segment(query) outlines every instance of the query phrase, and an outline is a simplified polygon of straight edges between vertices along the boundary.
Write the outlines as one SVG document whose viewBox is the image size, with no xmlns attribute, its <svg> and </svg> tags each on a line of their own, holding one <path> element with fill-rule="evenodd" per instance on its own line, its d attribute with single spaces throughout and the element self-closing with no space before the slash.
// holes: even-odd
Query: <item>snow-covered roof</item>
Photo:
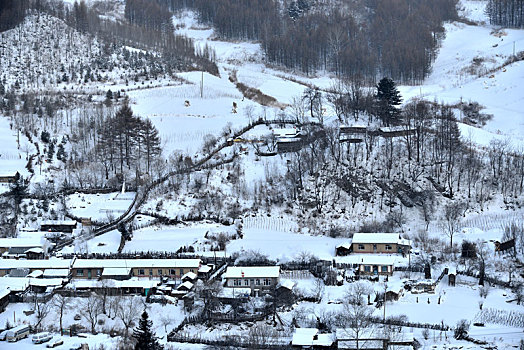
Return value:
<svg viewBox="0 0 524 350">
<path fill-rule="evenodd" d="M 342 124 L 341 126 L 340 124 L 340 128 L 361 128 L 366 129 L 367 127 L 366 125 L 362 124 L 358 124 L 346 125 Z"/>
<path fill-rule="evenodd" d="M 184 282 L 177 287 L 177 290 L 179 290 L 183 288 L 187 289 L 188 290 L 192 289 L 193 285 L 194 284 L 188 281 L 187 281 L 185 282 Z"/>
<path fill-rule="evenodd" d="M 281 136 L 278 140 L 279 143 L 292 143 L 301 142 L 300 138 L 282 137 Z"/>
<path fill-rule="evenodd" d="M 384 340 L 362 340 L 361 337 L 357 344 L 357 340 L 350 340 L 338 341 L 338 348 L 341 349 L 363 349 L 361 350 L 371 349 L 375 350 L 376 349 L 382 349 L 384 346 Z"/>
<path fill-rule="evenodd" d="M 40 247 L 34 247 L 29 249 L 28 249 L 24 252 L 27 253 L 32 253 L 39 254 L 44 253 L 44 250 Z"/>
<path fill-rule="evenodd" d="M 251 266 L 249 267 L 227 267 L 227 269 L 223 276 L 225 278 L 278 278 L 280 274 L 280 266 Z"/>
<path fill-rule="evenodd" d="M 344 242 L 346 243 L 342 243 L 336 246 L 336 248 L 341 248 L 350 249 L 352 244 L 352 242 Z"/>
<path fill-rule="evenodd" d="M 201 263 L 200 259 L 76 259 L 72 268 L 115 268 L 119 267 L 130 268 L 192 268 L 198 269 Z"/>
<path fill-rule="evenodd" d="M 27 277 L 36 278 L 42 277 L 43 275 L 43 271 L 41 270 L 34 270 L 34 271 L 28 274 Z"/>
<path fill-rule="evenodd" d="M 15 247 L 26 247 L 30 248 L 37 247 L 42 247 L 46 244 L 42 243 L 41 237 L 38 236 L 33 238 L 32 237 L 16 238 L 0 238 L 0 247 L 10 248 Z"/>
<path fill-rule="evenodd" d="M 30 268 L 31 269 L 55 269 L 59 268 L 68 269 L 70 264 L 70 260 L 53 258 L 54 259 L 42 260 L 24 260 L 6 259 L 2 259 L 0 265 L 0 269 Z"/>
<path fill-rule="evenodd" d="M 131 267 L 108 267 L 104 269 L 102 273 L 102 276 L 129 276 L 131 272 Z"/>
<path fill-rule="evenodd" d="M 313 344 L 313 340 L 314 336 L 318 334 L 318 329 L 316 328 L 296 328 L 292 340 L 292 345 L 297 346 L 312 346 Z"/>
<path fill-rule="evenodd" d="M 400 132 L 406 130 L 415 130 L 411 128 L 405 128 L 401 126 L 395 126 L 393 127 L 380 127 L 379 130 L 383 132 Z"/>
<path fill-rule="evenodd" d="M 190 280 L 195 280 L 197 278 L 197 274 L 196 273 L 189 271 L 191 272 L 188 272 L 181 277 L 182 281 L 183 280 L 187 278 L 192 279 Z"/>
<path fill-rule="evenodd" d="M 283 279 L 282 281 L 281 279 L 277 286 L 277 288 L 281 287 L 288 288 L 286 289 L 292 290 L 296 284 L 297 283 L 292 280 L 288 279 Z"/>
<path fill-rule="evenodd" d="M 207 272 L 211 271 L 212 267 L 208 265 L 204 265 L 200 266 L 200 267 L 198 271 L 200 273 L 209 273 Z"/>
<path fill-rule="evenodd" d="M 8 288 L 10 291 L 14 291 L 16 292 L 21 291 L 25 291 L 27 288 L 29 284 L 29 278 L 23 277 L 13 277 L 5 276 L 0 278 L 0 289 L 4 288 Z"/>
<path fill-rule="evenodd" d="M 69 274 L 69 269 L 45 269 L 43 272 L 43 277 L 45 278 L 58 277 L 62 277 L 64 278 L 68 276 Z"/>
<path fill-rule="evenodd" d="M 323 346 L 327 347 L 332 345 L 334 341 L 334 336 L 332 333 L 329 333 L 325 334 L 319 334 L 317 335 L 317 339 L 314 339 L 314 341 L 313 345 L 318 346 Z"/>
<path fill-rule="evenodd" d="M 4 298 L 5 297 L 10 294 L 10 289 L 8 289 L 4 287 L 5 288 L 0 288 L 0 299 Z"/>
<path fill-rule="evenodd" d="M 29 280 L 29 285 L 34 286 L 46 287 L 55 286 L 61 286 L 67 281 L 61 278 L 36 279 L 33 278 Z"/>
<path fill-rule="evenodd" d="M 282 128 L 278 129 L 278 128 L 273 130 L 273 134 L 278 137 L 293 136 L 297 135 L 299 132 L 299 130 L 295 128 Z"/>
<path fill-rule="evenodd" d="M 367 243 L 371 243 L 375 244 L 379 243 L 384 244 L 396 244 L 394 243 L 405 245 L 410 245 L 410 241 L 405 239 L 401 239 L 398 233 L 355 233 L 353 236 L 352 243 L 362 244 Z"/>
</svg>

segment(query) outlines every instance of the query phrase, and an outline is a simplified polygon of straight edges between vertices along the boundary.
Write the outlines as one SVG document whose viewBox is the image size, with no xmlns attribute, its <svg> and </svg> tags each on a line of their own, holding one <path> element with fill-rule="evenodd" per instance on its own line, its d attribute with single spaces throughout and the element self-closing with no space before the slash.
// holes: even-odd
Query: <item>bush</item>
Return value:
<svg viewBox="0 0 524 350">
<path fill-rule="evenodd" d="M 464 339 L 468 336 L 468 332 L 470 325 L 470 324 L 467 320 L 463 319 L 459 321 L 458 321 L 457 325 L 454 331 L 454 338 L 458 340 Z"/>
<path fill-rule="evenodd" d="M 464 240 L 462 243 L 462 248 L 461 257 L 463 258 L 467 258 L 474 259 L 477 257 L 476 246 L 473 242 L 471 242 Z"/>
</svg>

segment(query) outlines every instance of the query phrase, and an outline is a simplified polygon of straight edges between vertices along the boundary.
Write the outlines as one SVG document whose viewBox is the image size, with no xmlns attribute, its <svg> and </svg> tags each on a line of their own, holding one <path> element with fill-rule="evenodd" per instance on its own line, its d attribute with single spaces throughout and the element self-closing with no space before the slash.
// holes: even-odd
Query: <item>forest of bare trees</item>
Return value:
<svg viewBox="0 0 524 350">
<path fill-rule="evenodd" d="M 82 33 L 87 33 L 103 40 L 109 48 L 120 47 L 126 45 L 149 51 L 161 53 L 160 59 L 165 71 L 169 72 L 198 68 L 213 74 L 218 74 L 218 69 L 213 61 L 215 55 L 207 48 L 196 50 L 192 40 L 186 37 L 174 34 L 170 13 L 165 8 L 161 8 L 156 2 L 135 0 L 126 2 L 125 15 L 127 21 L 116 21 L 104 19 L 102 10 L 98 11 L 96 6 L 88 7 L 84 1 L 74 2 L 73 7 L 65 6 L 61 0 L 31 0 L 26 2 L 8 1 L 0 10 L 0 16 L 11 16 L 10 20 L 0 21 L 0 26 L 5 26 L 4 30 L 11 28 L 20 22 L 30 10 L 47 13 L 63 20 L 73 28 Z"/>
<path fill-rule="evenodd" d="M 202 22 L 213 25 L 222 38 L 260 40 L 268 59 L 272 63 L 299 70 L 307 74 L 323 68 L 340 76 L 361 76 L 374 83 L 378 76 L 389 76 L 402 83 L 419 83 L 429 72 L 431 64 L 435 58 L 440 39 L 444 32 L 442 22 L 456 18 L 455 0 L 422 1 L 414 0 L 396 0 L 392 2 L 383 0 L 354 2 L 342 1 L 323 2 L 311 0 L 281 2 L 276 0 L 264 1 L 223 0 L 217 1 L 192 0 L 157 0 L 174 10 L 186 7 L 196 9 Z"/>
<path fill-rule="evenodd" d="M 508 27 L 517 28 L 524 28 L 524 0 L 489 0 L 486 9 L 487 14 L 489 17 L 491 24 Z"/>
</svg>

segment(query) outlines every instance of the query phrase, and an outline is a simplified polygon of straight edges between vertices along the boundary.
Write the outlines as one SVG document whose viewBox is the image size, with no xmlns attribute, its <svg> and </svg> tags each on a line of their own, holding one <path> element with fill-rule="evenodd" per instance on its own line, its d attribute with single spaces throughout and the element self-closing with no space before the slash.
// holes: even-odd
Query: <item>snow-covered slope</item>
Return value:
<svg viewBox="0 0 524 350">
<path fill-rule="evenodd" d="M 406 101 L 413 97 L 453 104 L 463 101 L 475 101 L 486 107 L 483 112 L 493 114 L 494 118 L 483 128 L 489 133 L 478 134 L 476 138 L 480 144 L 490 143 L 486 138 L 499 137 L 491 134 L 508 135 L 517 147 L 524 144 L 524 95 L 520 86 L 524 78 L 524 61 L 519 61 L 508 64 L 514 55 L 524 50 L 524 30 L 503 29 L 490 25 L 484 11 L 487 2 L 479 1 L 463 1 L 459 6 L 461 15 L 478 24 L 474 25 L 455 22 L 445 24 L 446 35 L 431 73 L 422 86 L 401 86 L 400 90 Z M 469 129 L 467 133 L 476 131 Z"/>
</svg>

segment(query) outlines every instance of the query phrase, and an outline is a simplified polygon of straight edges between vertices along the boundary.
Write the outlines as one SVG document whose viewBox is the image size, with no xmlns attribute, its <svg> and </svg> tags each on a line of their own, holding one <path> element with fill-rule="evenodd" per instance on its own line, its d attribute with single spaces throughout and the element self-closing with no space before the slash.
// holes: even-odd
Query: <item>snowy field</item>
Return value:
<svg viewBox="0 0 524 350">
<path fill-rule="evenodd" d="M 26 154 L 19 150 L 17 146 L 17 137 L 19 137 L 21 145 L 24 145 L 24 150 L 26 150 L 30 153 L 33 148 L 27 141 L 26 137 L 21 134 L 18 136 L 16 131 L 10 130 L 10 122 L 8 118 L 0 117 L 0 143 L 2 146 L 0 149 L 0 176 L 14 175 L 18 171 L 23 177 L 27 178 L 29 174 L 25 166 L 27 162 L 25 159 Z M 2 183 L 0 185 L 0 193 L 3 193 L 9 190 L 9 185 Z"/>
<path fill-rule="evenodd" d="M 71 195 L 66 198 L 66 204 L 72 214 L 77 217 L 90 218 L 95 221 L 111 221 L 108 219 L 118 217 L 124 213 L 130 206 L 135 196 L 134 192 L 98 194 L 87 194 L 79 193 Z"/>
</svg>

